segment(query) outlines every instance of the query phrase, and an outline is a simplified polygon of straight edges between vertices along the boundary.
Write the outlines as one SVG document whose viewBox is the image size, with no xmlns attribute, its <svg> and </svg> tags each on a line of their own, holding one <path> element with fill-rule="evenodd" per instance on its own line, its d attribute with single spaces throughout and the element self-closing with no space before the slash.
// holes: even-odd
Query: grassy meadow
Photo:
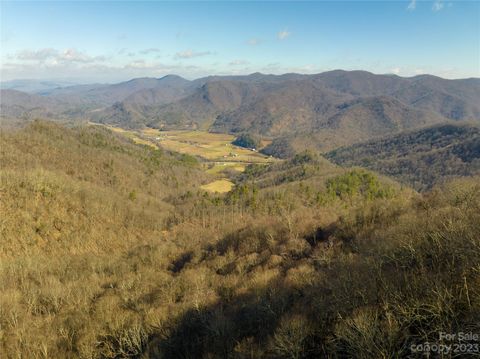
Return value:
<svg viewBox="0 0 480 359">
<path fill-rule="evenodd" d="M 200 188 L 209 192 L 222 193 L 226 193 L 231 191 L 234 185 L 230 180 L 224 179 L 220 179 L 201 186 Z"/>
<path fill-rule="evenodd" d="M 140 132 L 152 139 L 159 138 L 159 144 L 165 149 L 181 153 L 197 156 L 206 160 L 211 161 L 237 162 L 244 163 L 267 163 L 271 161 L 266 156 L 248 149 L 232 145 L 231 142 L 236 138 L 228 134 L 212 133 L 205 131 L 161 131 L 153 129 L 145 129 Z"/>
</svg>

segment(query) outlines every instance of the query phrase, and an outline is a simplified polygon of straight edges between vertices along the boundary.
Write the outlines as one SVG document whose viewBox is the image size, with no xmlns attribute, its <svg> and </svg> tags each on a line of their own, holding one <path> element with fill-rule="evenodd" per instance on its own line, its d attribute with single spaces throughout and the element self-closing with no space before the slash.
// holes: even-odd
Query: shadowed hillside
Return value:
<svg viewBox="0 0 480 359">
<path fill-rule="evenodd" d="M 480 173 L 480 130 L 478 126 L 462 125 L 442 125 L 399 135 L 335 150 L 327 154 L 327 158 L 342 166 L 362 166 L 395 178 L 420 190 L 430 189 L 434 184 L 459 176 L 470 176 Z"/>
<path fill-rule="evenodd" d="M 188 87 L 191 92 L 190 97 L 176 101 L 167 95 L 156 103 L 149 103 L 141 113 L 132 114 L 131 121 L 141 121 L 146 124 L 190 126 L 213 122 L 214 130 L 238 132 L 248 130 L 263 134 L 283 135 L 292 130 L 312 127 L 312 125 L 326 121 L 342 109 L 335 107 L 353 99 L 383 96 L 387 96 L 402 102 L 403 106 L 429 111 L 439 119 L 464 120 L 479 119 L 480 113 L 479 101 L 480 83 L 478 79 L 455 80 L 447 80 L 437 77 L 424 75 L 411 78 L 406 78 L 390 75 L 376 75 L 363 71 L 345 71 L 337 70 L 314 75 L 285 74 L 280 76 L 257 74 L 246 76 L 213 76 L 192 81 Z M 172 103 L 167 106 L 163 106 L 168 98 Z"/>
</svg>

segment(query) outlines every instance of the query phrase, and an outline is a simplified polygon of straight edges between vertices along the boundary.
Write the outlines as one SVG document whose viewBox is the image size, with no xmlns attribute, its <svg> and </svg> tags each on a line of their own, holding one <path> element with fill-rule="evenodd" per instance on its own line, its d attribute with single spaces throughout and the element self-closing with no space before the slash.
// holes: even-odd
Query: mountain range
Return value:
<svg viewBox="0 0 480 359">
<path fill-rule="evenodd" d="M 39 117 L 62 120 L 85 120 L 111 124 L 126 128 L 151 127 L 163 129 L 202 129 L 216 132 L 241 133 L 252 133 L 273 141 L 264 152 L 283 157 L 308 147 L 326 151 L 342 146 L 400 133 L 404 131 L 447 122 L 466 121 L 480 122 L 480 78 L 452 80 L 426 75 L 405 78 L 394 75 L 378 75 L 363 71 L 350 71 L 336 70 L 312 75 L 293 74 L 275 75 L 253 74 L 245 76 L 211 76 L 191 81 L 175 75 L 170 75 L 160 78 L 140 78 L 112 85 L 100 84 L 67 86 L 40 90 L 32 94 L 10 89 L 1 89 L 0 110 L 2 118 L 23 118 L 27 119 Z"/>
</svg>

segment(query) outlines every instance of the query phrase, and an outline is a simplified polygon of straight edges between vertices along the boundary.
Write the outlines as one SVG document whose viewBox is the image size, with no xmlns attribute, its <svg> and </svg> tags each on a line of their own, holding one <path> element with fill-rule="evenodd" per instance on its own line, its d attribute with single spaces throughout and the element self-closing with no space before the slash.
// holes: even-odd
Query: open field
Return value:
<svg viewBox="0 0 480 359">
<path fill-rule="evenodd" d="M 240 171 L 244 170 L 244 164 L 255 163 L 269 163 L 275 160 L 255 151 L 233 145 L 231 143 L 236 137 L 229 134 L 211 133 L 204 131 L 162 131 L 150 128 L 144 129 L 140 131 L 129 130 L 109 125 L 103 125 L 113 131 L 131 138 L 134 142 L 155 147 L 159 146 L 171 151 L 192 155 L 203 159 L 208 162 L 212 161 L 226 163 L 233 163 L 236 165 L 229 165 Z M 97 125 L 95 122 L 90 124 Z M 220 171 L 211 171 L 213 173 Z"/>
<path fill-rule="evenodd" d="M 211 133 L 204 131 L 161 131 L 153 129 L 145 129 L 141 132 L 143 138 L 150 139 L 164 148 L 168 150 L 191 155 L 202 158 L 205 162 L 205 171 L 209 174 L 221 177 L 212 182 L 202 186 L 201 188 L 210 192 L 225 193 L 230 191 L 234 187 L 234 183 L 227 178 L 226 170 L 231 170 L 239 172 L 244 172 L 246 164 L 255 163 L 271 163 L 273 159 L 251 150 L 232 145 L 231 142 L 236 138 L 228 134 Z"/>
<path fill-rule="evenodd" d="M 139 131 L 125 129 L 108 125 L 104 126 L 131 139 L 136 143 L 146 145 L 155 148 L 161 147 L 167 150 L 190 155 L 203 159 L 203 167 L 206 173 L 217 176 L 215 180 L 201 187 L 203 189 L 210 192 L 224 193 L 229 191 L 234 187 L 234 183 L 227 178 L 226 170 L 231 170 L 239 172 L 243 172 L 247 164 L 256 163 L 270 163 L 276 160 L 255 151 L 233 145 L 231 143 L 236 137 L 229 134 L 212 133 L 204 131 L 162 131 L 150 128 L 146 128 Z M 93 125 L 99 125 L 95 123 L 90 123 Z"/>
<path fill-rule="evenodd" d="M 201 186 L 201 188 L 209 192 L 224 193 L 228 192 L 233 189 L 234 183 L 227 179 L 219 179 L 205 185 Z"/>
<path fill-rule="evenodd" d="M 266 163 L 272 160 L 257 152 L 230 144 L 236 138 L 228 134 L 211 133 L 204 131 L 161 131 L 153 129 L 145 129 L 140 132 L 146 137 L 159 142 L 163 148 L 173 151 L 197 156 L 210 161 L 238 162 L 251 163 Z"/>
<path fill-rule="evenodd" d="M 226 170 L 233 170 L 239 172 L 243 172 L 245 169 L 245 164 L 236 162 L 215 162 L 211 163 L 206 164 L 206 172 L 210 174 L 218 174 L 223 172 Z"/>
</svg>

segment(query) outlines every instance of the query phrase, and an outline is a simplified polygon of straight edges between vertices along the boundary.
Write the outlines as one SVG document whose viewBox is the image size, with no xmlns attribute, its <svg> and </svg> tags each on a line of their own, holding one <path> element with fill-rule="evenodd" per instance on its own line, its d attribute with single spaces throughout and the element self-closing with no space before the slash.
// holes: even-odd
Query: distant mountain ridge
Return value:
<svg viewBox="0 0 480 359">
<path fill-rule="evenodd" d="M 30 93 L 39 93 L 39 92 L 51 90 L 56 88 L 65 87 L 76 85 L 74 82 L 69 81 L 45 80 L 23 79 L 18 80 L 4 81 L 0 82 L 0 89 L 7 89 L 20 91 Z"/>
<path fill-rule="evenodd" d="M 407 78 L 391 75 L 377 75 L 364 71 L 350 71 L 336 70 L 312 75 L 293 74 L 267 75 L 256 73 L 245 76 L 211 76 L 191 81 L 172 74 L 161 78 L 140 78 L 112 85 L 82 85 L 53 89 L 28 99 L 2 89 L 0 105 L 2 116 L 29 118 L 33 116 L 74 118 L 112 124 L 129 128 L 146 126 L 164 129 L 206 129 L 217 132 L 241 133 L 247 132 L 273 139 L 271 151 L 281 140 L 295 150 L 305 147 L 314 147 L 322 151 L 391 134 L 444 122 L 465 121 L 480 122 L 480 79 L 448 80 L 429 75 L 423 75 Z"/>
</svg>

